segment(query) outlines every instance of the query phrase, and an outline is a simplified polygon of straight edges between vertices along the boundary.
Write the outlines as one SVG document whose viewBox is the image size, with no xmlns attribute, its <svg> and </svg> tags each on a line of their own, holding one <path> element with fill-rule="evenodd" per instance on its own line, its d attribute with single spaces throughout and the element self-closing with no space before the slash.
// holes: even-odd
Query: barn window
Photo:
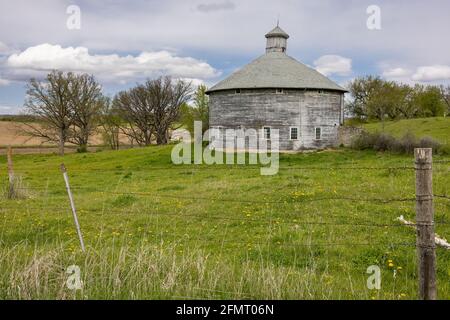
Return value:
<svg viewBox="0 0 450 320">
<path fill-rule="evenodd" d="M 282 89 L 276 89 L 276 93 L 279 94 L 283 94 L 284 92 L 284 90 Z"/>
<path fill-rule="evenodd" d="M 271 139 L 271 128 L 269 127 L 263 127 L 263 133 L 264 139 L 269 140 Z"/>
<path fill-rule="evenodd" d="M 235 92 L 235 94 L 241 94 L 241 89 L 236 89 Z"/>
<path fill-rule="evenodd" d="M 321 140 L 321 129 L 320 127 L 316 127 L 315 130 L 315 139 L 317 140 Z"/>
<path fill-rule="evenodd" d="M 222 138 L 221 135 L 221 130 L 224 128 L 221 126 L 214 126 L 210 132 L 210 139 L 213 138 L 216 140 L 218 140 Z"/>
<path fill-rule="evenodd" d="M 323 94 L 325 92 L 323 90 L 319 90 L 318 92 L 319 94 Z"/>
<path fill-rule="evenodd" d="M 298 140 L 298 127 L 290 127 L 290 140 Z"/>
</svg>

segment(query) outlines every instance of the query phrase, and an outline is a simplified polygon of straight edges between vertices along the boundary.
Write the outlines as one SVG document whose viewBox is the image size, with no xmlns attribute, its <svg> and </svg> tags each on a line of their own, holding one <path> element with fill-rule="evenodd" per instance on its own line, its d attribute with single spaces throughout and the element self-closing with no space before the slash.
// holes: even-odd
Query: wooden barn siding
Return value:
<svg viewBox="0 0 450 320">
<path fill-rule="evenodd" d="M 295 150 L 327 147 L 336 145 L 338 140 L 338 130 L 341 118 L 341 101 L 342 93 L 326 92 L 320 93 L 316 90 L 305 91 L 301 90 L 284 90 L 284 94 L 276 94 L 274 89 L 242 90 L 240 94 L 235 94 L 234 91 L 214 92 L 210 94 L 210 127 L 221 126 L 225 128 L 248 128 L 259 129 L 266 125 L 279 130 L 280 134 L 280 150 Z M 300 128 L 300 141 L 289 141 L 289 128 L 295 126 Z M 320 141 L 315 140 L 315 127 L 322 127 L 322 137 Z"/>
</svg>

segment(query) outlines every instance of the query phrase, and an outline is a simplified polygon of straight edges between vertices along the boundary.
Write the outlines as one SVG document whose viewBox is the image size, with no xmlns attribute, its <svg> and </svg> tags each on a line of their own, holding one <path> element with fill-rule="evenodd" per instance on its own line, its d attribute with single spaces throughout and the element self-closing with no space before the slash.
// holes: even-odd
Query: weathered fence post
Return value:
<svg viewBox="0 0 450 320">
<path fill-rule="evenodd" d="M 433 196 L 432 179 L 432 148 L 417 148 L 415 151 L 416 190 L 416 209 L 417 241 L 418 270 L 419 278 L 419 298 L 425 300 L 434 300 L 437 298 L 436 279 L 436 262 L 435 245 L 434 222 Z"/>
<path fill-rule="evenodd" d="M 78 220 L 75 206 L 72 194 L 70 187 L 69 180 L 66 168 L 64 164 L 61 164 L 61 170 L 63 174 L 68 195 L 72 211 L 75 224 L 79 239 L 82 251 L 85 252 L 85 248 L 83 239 L 80 227 Z"/>
<path fill-rule="evenodd" d="M 7 149 L 7 159 L 8 175 L 8 179 L 9 183 L 8 187 L 8 191 L 7 195 L 8 199 L 14 199 L 16 196 L 15 184 L 14 177 L 14 173 L 12 155 L 12 148 L 9 146 Z"/>
</svg>

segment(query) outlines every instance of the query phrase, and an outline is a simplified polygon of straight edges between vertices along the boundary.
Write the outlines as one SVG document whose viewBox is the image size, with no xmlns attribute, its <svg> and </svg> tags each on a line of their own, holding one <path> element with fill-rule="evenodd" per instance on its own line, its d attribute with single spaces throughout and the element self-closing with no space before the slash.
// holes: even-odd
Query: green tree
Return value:
<svg viewBox="0 0 450 320">
<path fill-rule="evenodd" d="M 209 99 L 206 93 L 207 87 L 203 85 L 199 85 L 194 95 L 193 102 L 193 106 L 188 105 L 187 103 L 182 106 L 181 111 L 180 123 L 184 126 L 192 135 L 194 131 L 194 121 L 202 121 L 202 133 L 206 132 L 209 127 Z"/>
<path fill-rule="evenodd" d="M 443 116 L 445 113 L 446 105 L 442 97 L 442 93 L 440 88 L 436 86 L 430 86 L 416 85 L 414 91 L 413 104 L 416 105 L 419 111 L 419 115 L 423 117 L 434 117 Z"/>
<path fill-rule="evenodd" d="M 365 76 L 367 77 L 357 78 L 350 82 L 348 89 L 351 96 L 351 100 L 347 105 L 347 111 L 350 115 L 360 119 L 367 119 L 369 116 L 368 104 L 372 97 L 377 94 L 383 84 L 383 80 L 379 77 L 369 76 Z"/>
</svg>

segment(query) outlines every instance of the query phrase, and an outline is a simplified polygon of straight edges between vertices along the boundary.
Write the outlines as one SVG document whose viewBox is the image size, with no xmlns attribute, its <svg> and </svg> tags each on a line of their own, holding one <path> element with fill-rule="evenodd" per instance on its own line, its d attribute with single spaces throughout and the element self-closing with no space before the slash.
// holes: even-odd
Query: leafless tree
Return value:
<svg viewBox="0 0 450 320">
<path fill-rule="evenodd" d="M 146 86 L 149 93 L 150 103 L 152 107 L 154 118 L 154 126 L 157 144 L 167 144 L 169 137 L 169 131 L 175 122 L 179 119 L 180 113 L 180 107 L 191 99 L 192 95 L 192 87 L 190 83 L 180 80 L 174 82 L 170 77 L 165 77 L 150 81 L 147 81 Z"/>
<path fill-rule="evenodd" d="M 27 114 L 37 119 L 37 123 L 23 123 L 25 133 L 33 137 L 38 137 L 46 141 L 57 143 L 59 147 L 59 151 L 60 155 L 64 155 L 64 146 L 68 142 L 78 145 L 82 149 L 86 149 L 89 138 L 97 128 L 97 122 L 102 100 L 101 86 L 95 81 L 94 77 L 86 74 L 78 75 L 70 72 L 66 73 L 59 71 L 52 71 L 43 82 L 35 79 L 31 79 L 27 86 L 27 97 L 25 103 L 25 109 Z"/>
<path fill-rule="evenodd" d="M 118 124 L 121 131 L 124 135 L 128 136 L 131 141 L 135 141 L 138 145 L 145 146 L 150 145 L 154 131 L 153 120 L 153 112 L 152 107 L 149 102 L 149 93 L 144 84 L 138 86 L 122 92 L 118 93 L 114 99 L 113 106 L 120 120 Z"/>
<path fill-rule="evenodd" d="M 120 127 L 122 132 L 134 141 L 140 145 L 150 145 L 155 136 L 157 144 L 166 144 L 168 141 L 168 134 L 170 129 L 179 117 L 181 105 L 189 100 L 192 94 L 191 84 L 180 80 L 174 81 L 169 77 L 162 77 L 155 80 L 148 80 L 145 84 L 139 85 L 127 91 L 119 93 L 115 98 L 113 104 L 123 122 Z"/>
<path fill-rule="evenodd" d="M 69 142 L 73 143 L 79 146 L 81 150 L 86 150 L 90 136 L 95 132 L 98 127 L 101 107 L 104 101 L 100 84 L 97 82 L 93 76 L 86 74 L 75 75 L 70 84 L 70 100 L 69 98 L 72 114 L 72 124 L 69 137 Z"/>
<path fill-rule="evenodd" d="M 46 141 L 58 143 L 59 149 L 59 154 L 64 156 L 64 147 L 69 138 L 71 125 L 73 125 L 72 112 L 70 105 L 70 84 L 74 76 L 71 72 L 65 75 L 64 72 L 54 71 L 47 76 L 45 81 L 39 81 L 35 79 L 31 79 L 27 86 L 27 97 L 24 105 L 27 114 L 36 118 L 39 123 L 24 123 L 24 131 L 31 136 L 42 138 Z"/>
</svg>

